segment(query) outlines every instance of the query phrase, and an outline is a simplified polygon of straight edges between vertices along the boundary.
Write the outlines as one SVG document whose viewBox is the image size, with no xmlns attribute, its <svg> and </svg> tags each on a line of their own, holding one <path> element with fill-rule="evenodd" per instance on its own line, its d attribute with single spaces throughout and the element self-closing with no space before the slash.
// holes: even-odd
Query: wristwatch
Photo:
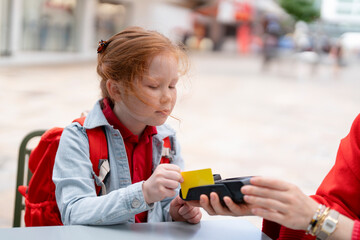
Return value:
<svg viewBox="0 0 360 240">
<path fill-rule="evenodd" d="M 334 210 L 330 210 L 329 214 L 328 215 L 324 220 L 323 224 L 322 224 L 319 232 L 316 237 L 317 240 L 323 240 L 327 239 L 330 235 L 332 233 L 335 231 L 337 223 L 338 223 L 339 212 L 338 212 Z"/>
</svg>

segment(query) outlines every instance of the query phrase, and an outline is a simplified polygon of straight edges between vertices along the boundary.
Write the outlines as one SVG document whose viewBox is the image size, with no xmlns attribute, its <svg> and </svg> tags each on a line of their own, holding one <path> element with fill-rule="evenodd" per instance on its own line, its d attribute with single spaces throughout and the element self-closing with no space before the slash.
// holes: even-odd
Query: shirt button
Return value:
<svg viewBox="0 0 360 240">
<path fill-rule="evenodd" d="M 135 198 L 135 200 L 134 198 L 131 204 L 132 208 L 136 208 L 140 207 L 141 204 L 139 199 Z"/>
</svg>

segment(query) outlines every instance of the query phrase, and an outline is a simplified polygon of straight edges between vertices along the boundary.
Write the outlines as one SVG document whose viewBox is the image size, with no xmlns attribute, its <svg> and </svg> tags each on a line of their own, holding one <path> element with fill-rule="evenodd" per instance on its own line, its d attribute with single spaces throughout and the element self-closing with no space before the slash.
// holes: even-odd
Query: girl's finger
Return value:
<svg viewBox="0 0 360 240">
<path fill-rule="evenodd" d="M 244 204 L 239 205 L 232 201 L 233 200 L 229 197 L 224 197 L 224 201 L 227 207 L 232 214 L 232 215 L 239 216 L 248 215 L 252 215 L 252 214 L 248 207 Z"/>
<path fill-rule="evenodd" d="M 194 224 L 195 224 L 199 223 L 202 217 L 202 214 L 199 210 L 198 212 L 193 218 L 187 219 L 187 222 Z"/>
<path fill-rule="evenodd" d="M 186 214 L 182 215 L 184 219 L 189 219 L 193 218 L 198 214 L 199 210 L 198 208 L 193 208 L 189 210 Z"/>
<path fill-rule="evenodd" d="M 209 198 L 205 195 L 203 193 L 200 197 L 200 206 L 210 215 L 215 215 L 215 211 L 214 210 L 210 204 Z"/>
<path fill-rule="evenodd" d="M 172 189 L 165 188 L 161 191 L 162 193 L 165 198 L 168 197 L 174 197 L 177 193 L 176 191 Z"/>
<path fill-rule="evenodd" d="M 189 213 L 193 208 L 188 206 L 189 205 L 184 204 L 184 205 L 180 207 L 178 211 L 180 215 L 184 216 L 185 215 Z"/>
<path fill-rule="evenodd" d="M 157 167 L 160 167 L 161 165 L 161 168 L 172 171 L 177 171 L 175 172 L 181 173 L 181 168 L 178 166 L 174 164 L 161 164 Z"/>
<path fill-rule="evenodd" d="M 179 182 L 178 182 L 174 180 L 166 179 L 162 179 L 158 181 L 158 184 L 163 186 L 168 189 L 177 189 L 179 185 Z"/>
<path fill-rule="evenodd" d="M 229 215 L 231 214 L 229 210 L 225 207 L 224 208 L 220 202 L 220 200 L 218 194 L 214 192 L 213 191 L 210 195 L 210 202 L 212 207 L 217 215 Z"/>
<path fill-rule="evenodd" d="M 182 176 L 179 172 L 175 171 L 169 171 L 167 170 L 159 174 L 161 176 L 166 179 L 172 180 L 178 182 L 176 183 L 183 182 L 183 178 Z"/>
</svg>

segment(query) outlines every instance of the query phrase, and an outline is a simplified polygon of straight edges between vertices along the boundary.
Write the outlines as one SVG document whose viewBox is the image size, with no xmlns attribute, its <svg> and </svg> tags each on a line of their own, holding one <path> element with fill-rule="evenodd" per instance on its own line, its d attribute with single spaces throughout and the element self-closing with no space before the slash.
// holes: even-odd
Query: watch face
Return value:
<svg viewBox="0 0 360 240">
<path fill-rule="evenodd" d="M 329 232 L 327 233 L 331 233 L 335 230 L 336 224 L 333 219 L 326 218 L 323 224 L 322 229 L 324 231 Z"/>
</svg>

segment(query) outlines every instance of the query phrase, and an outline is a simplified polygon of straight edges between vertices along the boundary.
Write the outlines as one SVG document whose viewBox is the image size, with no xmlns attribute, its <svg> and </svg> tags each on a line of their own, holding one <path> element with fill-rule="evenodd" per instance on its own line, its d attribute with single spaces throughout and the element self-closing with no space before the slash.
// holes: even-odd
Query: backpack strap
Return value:
<svg viewBox="0 0 360 240">
<path fill-rule="evenodd" d="M 104 195 L 106 194 L 106 188 L 104 182 L 106 177 L 110 171 L 110 167 L 108 157 L 108 149 L 106 136 L 103 127 L 97 127 L 92 129 L 86 129 L 87 134 L 89 142 L 89 149 L 90 159 L 92 163 L 94 173 L 95 173 L 98 178 L 99 182 L 95 179 L 96 184 L 95 184 L 97 195 L 101 194 Z M 85 120 L 85 116 L 80 118 L 76 119 L 72 122 L 77 122 L 83 126 Z"/>
<path fill-rule="evenodd" d="M 162 152 L 161 161 L 160 159 L 160 164 L 167 163 L 171 163 L 173 160 L 173 156 L 174 152 L 173 147 L 173 142 L 170 140 L 172 140 L 169 135 L 168 137 L 164 138 L 163 141 L 164 142 Z"/>
</svg>

